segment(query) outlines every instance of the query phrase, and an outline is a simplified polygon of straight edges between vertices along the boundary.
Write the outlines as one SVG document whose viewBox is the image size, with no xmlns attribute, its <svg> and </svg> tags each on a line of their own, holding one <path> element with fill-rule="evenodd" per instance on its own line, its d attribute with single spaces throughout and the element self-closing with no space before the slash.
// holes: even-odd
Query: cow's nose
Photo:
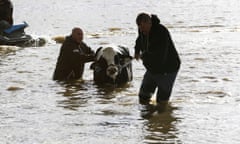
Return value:
<svg viewBox="0 0 240 144">
<path fill-rule="evenodd" d="M 108 70 L 108 74 L 112 75 L 116 73 L 117 72 L 117 68 L 113 67 L 109 67 L 111 68 L 108 68 L 107 72 Z"/>
</svg>

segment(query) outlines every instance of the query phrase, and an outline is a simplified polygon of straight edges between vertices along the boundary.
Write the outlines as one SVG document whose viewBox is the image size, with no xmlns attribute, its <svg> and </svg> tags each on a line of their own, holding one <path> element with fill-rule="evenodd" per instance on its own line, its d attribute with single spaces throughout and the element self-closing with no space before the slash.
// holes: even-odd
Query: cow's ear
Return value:
<svg viewBox="0 0 240 144">
<path fill-rule="evenodd" d="M 124 56 L 124 59 L 132 60 L 134 58 L 130 55 L 126 55 L 128 56 Z"/>
<path fill-rule="evenodd" d="M 132 61 L 133 60 L 133 56 L 129 55 L 129 57 Z"/>
<path fill-rule="evenodd" d="M 130 63 L 133 59 L 133 57 L 131 56 L 126 57 L 124 59 L 124 63 L 127 64 L 125 63 Z"/>
<path fill-rule="evenodd" d="M 99 47 L 96 52 L 95 55 L 96 57 L 99 52 L 103 47 Z"/>
</svg>

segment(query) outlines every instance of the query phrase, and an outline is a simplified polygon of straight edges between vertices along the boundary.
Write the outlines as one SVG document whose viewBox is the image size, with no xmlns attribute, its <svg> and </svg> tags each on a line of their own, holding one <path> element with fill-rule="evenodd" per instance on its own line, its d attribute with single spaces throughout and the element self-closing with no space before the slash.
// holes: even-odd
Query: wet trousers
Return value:
<svg viewBox="0 0 240 144">
<path fill-rule="evenodd" d="M 148 71 L 144 74 L 144 78 L 143 78 L 139 93 L 139 97 L 140 103 L 144 104 L 148 104 L 149 103 L 151 98 L 157 88 L 157 94 L 156 99 L 157 97 L 157 103 L 159 103 L 163 101 L 168 101 L 170 97 L 174 83 L 175 80 L 178 72 L 174 72 L 165 74 L 152 74 L 152 73 Z"/>
</svg>

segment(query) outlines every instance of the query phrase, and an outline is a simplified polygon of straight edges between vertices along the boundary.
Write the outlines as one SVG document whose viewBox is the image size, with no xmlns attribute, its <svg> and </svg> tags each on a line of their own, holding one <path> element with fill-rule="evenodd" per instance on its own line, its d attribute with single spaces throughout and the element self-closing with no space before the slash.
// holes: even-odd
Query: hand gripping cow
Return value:
<svg viewBox="0 0 240 144">
<path fill-rule="evenodd" d="M 133 76 L 132 75 L 132 65 L 131 60 L 132 62 L 132 57 L 130 56 L 128 48 L 121 46 L 107 46 L 105 47 L 101 47 L 97 49 L 95 56 L 95 60 L 93 64 L 91 65 L 91 69 L 93 69 L 94 73 L 94 81 L 98 84 L 107 84 L 105 83 L 112 84 L 123 84 L 128 82 L 132 80 Z"/>
</svg>

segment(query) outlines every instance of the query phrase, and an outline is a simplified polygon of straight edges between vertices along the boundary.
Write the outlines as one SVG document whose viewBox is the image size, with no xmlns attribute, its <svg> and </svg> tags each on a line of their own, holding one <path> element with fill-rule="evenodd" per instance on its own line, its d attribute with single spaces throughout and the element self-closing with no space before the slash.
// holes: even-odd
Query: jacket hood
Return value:
<svg viewBox="0 0 240 144">
<path fill-rule="evenodd" d="M 65 40 L 69 42 L 73 42 L 77 44 L 79 43 L 75 41 L 71 35 L 68 36 L 67 35 Z"/>
<path fill-rule="evenodd" d="M 157 15 L 152 14 L 151 17 L 152 23 L 153 25 L 161 23 L 160 22 L 160 20 L 157 16 Z"/>
</svg>

